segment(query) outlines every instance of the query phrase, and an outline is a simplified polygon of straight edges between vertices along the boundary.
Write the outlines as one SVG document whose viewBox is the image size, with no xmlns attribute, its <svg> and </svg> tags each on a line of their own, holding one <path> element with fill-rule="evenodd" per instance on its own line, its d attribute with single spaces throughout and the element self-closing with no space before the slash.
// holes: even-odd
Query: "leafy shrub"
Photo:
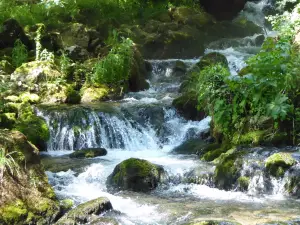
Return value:
<svg viewBox="0 0 300 225">
<path fill-rule="evenodd" d="M 28 57 L 28 53 L 27 48 L 19 39 L 15 42 L 14 47 L 12 53 L 12 62 L 13 66 L 18 67 L 22 65 L 22 63 L 27 62 Z"/>
<path fill-rule="evenodd" d="M 92 81 L 99 84 L 103 84 L 118 85 L 122 83 L 123 81 L 127 81 L 129 78 L 133 57 L 133 42 L 129 39 L 123 39 L 121 43 L 114 46 L 106 57 L 102 59 L 96 64 L 94 69 L 94 73 L 92 77 Z"/>
</svg>

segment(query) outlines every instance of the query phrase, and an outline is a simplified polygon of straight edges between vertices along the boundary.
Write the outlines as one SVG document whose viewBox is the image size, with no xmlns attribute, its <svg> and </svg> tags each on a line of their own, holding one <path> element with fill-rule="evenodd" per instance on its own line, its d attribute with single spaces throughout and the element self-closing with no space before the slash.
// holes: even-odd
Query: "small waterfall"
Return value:
<svg viewBox="0 0 300 225">
<path fill-rule="evenodd" d="M 91 109 L 75 108 L 77 109 L 55 112 L 57 111 L 38 110 L 38 115 L 45 118 L 50 128 L 50 140 L 48 143 L 48 151 L 67 150 L 75 150 L 85 148 L 93 148 L 97 147 L 112 148 L 131 150 L 154 149 L 158 148 L 157 141 L 154 130 L 149 127 L 144 127 L 133 121 L 121 115 L 117 115 L 96 111 Z"/>
</svg>

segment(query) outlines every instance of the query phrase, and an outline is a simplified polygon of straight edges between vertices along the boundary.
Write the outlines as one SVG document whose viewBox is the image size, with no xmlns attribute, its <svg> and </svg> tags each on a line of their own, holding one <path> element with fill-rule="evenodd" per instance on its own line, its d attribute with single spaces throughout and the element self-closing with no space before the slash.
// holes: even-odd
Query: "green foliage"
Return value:
<svg viewBox="0 0 300 225">
<path fill-rule="evenodd" d="M 120 85 L 123 81 L 127 81 L 129 78 L 133 57 L 133 42 L 129 39 L 123 39 L 121 43 L 114 46 L 106 57 L 102 59 L 95 65 L 94 69 L 94 73 L 92 77 L 92 80 L 94 83 L 101 84 Z"/>
<path fill-rule="evenodd" d="M 14 172 L 17 172 L 18 174 L 18 165 L 15 161 L 12 156 L 12 155 L 17 152 L 13 152 L 7 153 L 5 149 L 4 148 L 0 148 L 0 185 L 3 179 L 4 173 L 4 172 L 8 171 L 9 172 L 12 174 L 14 174 Z"/>
<path fill-rule="evenodd" d="M 297 48 L 293 43 L 296 27 L 300 25 L 296 19 L 294 22 L 286 21 L 287 17 L 278 16 L 271 19 L 273 25 L 279 32 L 278 38 L 267 38 L 258 54 L 248 59 L 247 64 L 247 74 L 243 76 L 230 76 L 226 68 L 219 64 L 206 67 L 198 74 L 198 84 L 197 88 L 198 96 L 199 108 L 205 107 L 213 119 L 214 129 L 223 134 L 228 140 L 233 140 L 235 144 L 244 143 L 256 143 L 263 139 L 263 135 L 267 135 L 267 132 L 261 130 L 261 122 L 269 118 L 273 121 L 273 125 L 266 127 L 274 132 L 284 128 L 283 124 L 291 124 L 291 121 L 300 121 L 297 107 L 300 106 L 297 99 L 299 94 L 300 75 L 300 59 Z M 258 138 L 247 134 L 259 134 L 262 131 Z M 290 129 L 285 131 L 290 133 Z"/>
<path fill-rule="evenodd" d="M 18 67 L 22 65 L 22 63 L 27 62 L 28 57 L 28 53 L 27 48 L 19 39 L 15 42 L 14 47 L 12 53 L 12 60 L 13 66 Z"/>
</svg>

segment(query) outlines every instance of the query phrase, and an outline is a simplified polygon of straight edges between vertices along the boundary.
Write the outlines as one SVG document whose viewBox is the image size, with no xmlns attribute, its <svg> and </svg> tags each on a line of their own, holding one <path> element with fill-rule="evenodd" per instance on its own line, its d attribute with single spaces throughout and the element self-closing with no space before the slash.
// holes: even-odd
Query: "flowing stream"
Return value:
<svg viewBox="0 0 300 225">
<path fill-rule="evenodd" d="M 300 202 L 286 196 L 283 187 L 285 183 L 285 178 L 278 180 L 266 180 L 262 171 L 251 162 L 265 159 L 267 155 L 252 153 L 245 162 L 242 173 L 251 173 L 250 186 L 248 192 L 241 192 L 236 189 L 226 191 L 215 188 L 210 179 L 214 169 L 214 165 L 202 161 L 195 155 L 180 155 L 171 153 L 172 149 L 186 140 L 196 137 L 209 129 L 210 118 L 208 117 L 201 121 L 188 121 L 180 117 L 171 105 L 173 99 L 177 97 L 182 75 L 175 73 L 174 68 L 178 59 L 168 60 L 150 60 L 153 70 L 149 78 L 150 90 L 133 93 L 128 93 L 122 101 L 76 106 L 44 106 L 37 109 L 37 114 L 45 118 L 50 127 L 51 136 L 43 162 L 48 170 L 47 175 L 59 198 L 71 198 L 78 204 L 102 196 L 108 197 L 112 203 L 114 210 L 103 216 L 115 218 L 121 225 L 183 224 L 196 219 L 213 219 L 232 220 L 247 225 L 258 224 L 268 221 L 277 220 L 281 221 L 300 218 Z M 119 162 L 132 157 L 144 159 L 163 166 L 169 174 L 169 182 L 162 185 L 156 190 L 147 194 L 136 193 L 124 191 L 113 195 L 107 192 L 105 183 L 107 178 Z M 235 76 L 239 70 L 245 66 L 245 60 L 258 51 L 259 46 L 255 45 L 257 35 L 239 40 L 240 45 L 236 46 L 213 48 L 213 43 L 205 52 L 218 51 L 225 55 L 229 62 L 231 73 Z M 88 147 L 104 147 L 109 151 L 106 156 L 93 159 L 69 159 L 66 155 L 75 150 Z M 268 2 L 264 0 L 257 3 L 250 2 L 245 13 L 248 17 L 258 23 L 264 24 L 261 11 Z M 186 183 L 184 178 L 194 171 L 199 171 L 206 176 L 198 184 Z M 189 68 L 199 61 L 199 58 L 189 60 L 181 60 Z"/>
</svg>

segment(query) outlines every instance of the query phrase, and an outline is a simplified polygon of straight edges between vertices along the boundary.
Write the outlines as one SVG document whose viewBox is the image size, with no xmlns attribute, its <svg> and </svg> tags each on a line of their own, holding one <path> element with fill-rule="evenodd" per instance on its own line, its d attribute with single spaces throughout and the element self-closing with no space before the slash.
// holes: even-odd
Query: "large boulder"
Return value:
<svg viewBox="0 0 300 225">
<path fill-rule="evenodd" d="M 131 158 L 122 162 L 116 166 L 113 172 L 107 179 L 107 186 L 109 189 L 124 190 L 129 190 L 137 192 L 147 192 L 152 190 L 156 188 L 160 182 L 162 182 L 164 178 L 165 172 L 162 166 L 151 163 L 145 160 L 135 158 Z"/>
<path fill-rule="evenodd" d="M 265 166 L 268 172 L 272 175 L 276 177 L 282 177 L 287 170 L 295 164 L 296 164 L 296 160 L 290 155 L 292 154 L 284 153 L 275 153 L 266 159 Z"/>
<path fill-rule="evenodd" d="M 41 83 L 43 83 L 55 80 L 57 78 L 62 77 L 61 73 L 59 72 L 57 67 L 52 63 L 48 61 L 32 61 L 34 62 L 25 63 L 14 71 L 15 72 L 11 74 L 11 80 L 13 81 L 19 86 L 23 85 L 24 88 L 33 88 L 40 84 Z"/>
<path fill-rule="evenodd" d="M 231 19 L 235 17 L 244 7 L 247 1 L 248 0 L 200 0 L 200 4 L 204 7 L 207 12 L 212 14 L 213 15 L 218 19 L 222 20 L 227 19 Z"/>
<path fill-rule="evenodd" d="M 217 64 L 221 64 L 225 67 L 228 67 L 228 61 L 226 57 L 222 54 L 217 52 L 211 52 L 202 57 L 198 64 L 197 65 L 201 71 L 204 67 L 211 66 Z"/>
<path fill-rule="evenodd" d="M 52 224 L 60 212 L 60 207 L 53 190 L 49 183 L 40 161 L 37 148 L 29 142 L 23 134 L 17 131 L 0 130 L 0 149 L 2 160 L 4 161 L 4 165 L 0 167 L 0 224 Z"/>
<path fill-rule="evenodd" d="M 82 224 L 86 224 L 92 222 L 93 216 L 97 216 L 105 212 L 113 209 L 111 202 L 107 198 L 103 197 L 98 198 L 79 205 L 75 208 L 70 211 L 61 218 L 56 224 L 57 225 L 65 225 Z"/>
</svg>

